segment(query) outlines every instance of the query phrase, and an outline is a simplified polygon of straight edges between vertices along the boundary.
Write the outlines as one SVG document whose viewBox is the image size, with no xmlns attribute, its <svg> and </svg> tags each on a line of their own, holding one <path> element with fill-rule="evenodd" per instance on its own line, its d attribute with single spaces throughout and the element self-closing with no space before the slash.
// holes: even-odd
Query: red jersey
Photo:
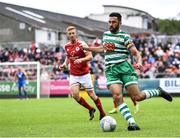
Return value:
<svg viewBox="0 0 180 138">
<path fill-rule="evenodd" d="M 74 64 L 74 61 L 77 59 L 82 58 L 86 56 L 85 53 L 85 52 L 81 47 L 82 44 L 85 43 L 85 42 L 77 40 L 76 43 L 73 44 L 71 43 L 70 42 L 65 45 L 65 50 L 67 54 L 68 60 L 69 58 L 70 68 L 70 74 L 75 76 L 79 76 L 84 75 L 88 73 L 89 73 L 89 66 L 87 62 L 83 62 L 78 64 Z"/>
</svg>

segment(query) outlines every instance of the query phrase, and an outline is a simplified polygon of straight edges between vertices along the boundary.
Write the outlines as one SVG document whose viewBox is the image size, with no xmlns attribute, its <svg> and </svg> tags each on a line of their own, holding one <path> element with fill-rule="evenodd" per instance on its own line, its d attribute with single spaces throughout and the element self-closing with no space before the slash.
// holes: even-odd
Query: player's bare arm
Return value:
<svg viewBox="0 0 180 138">
<path fill-rule="evenodd" d="M 67 68 L 68 64 L 69 64 L 69 60 L 66 56 L 64 63 L 58 67 L 60 68 L 58 69 L 62 70 L 66 68 Z"/>
<path fill-rule="evenodd" d="M 139 51 L 137 50 L 135 46 L 133 47 L 132 47 L 129 49 L 133 56 L 134 56 L 136 63 L 137 68 L 142 71 L 143 70 L 142 59 L 142 58 Z"/>
<path fill-rule="evenodd" d="M 93 58 L 92 54 L 90 53 L 92 52 L 87 51 L 85 52 L 86 56 L 85 57 L 77 59 L 73 62 L 76 64 L 80 64 L 79 63 L 91 61 Z"/>
<path fill-rule="evenodd" d="M 99 53 L 105 52 L 103 51 L 105 50 L 103 46 L 99 46 L 97 47 L 93 46 L 89 47 L 82 45 L 82 48 L 85 50 L 94 52 Z"/>
</svg>

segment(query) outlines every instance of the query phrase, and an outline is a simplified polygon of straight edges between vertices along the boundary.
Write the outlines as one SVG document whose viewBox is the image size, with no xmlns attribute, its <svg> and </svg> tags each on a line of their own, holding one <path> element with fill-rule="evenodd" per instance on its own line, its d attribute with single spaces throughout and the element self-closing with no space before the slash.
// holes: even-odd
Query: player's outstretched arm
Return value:
<svg viewBox="0 0 180 138">
<path fill-rule="evenodd" d="M 66 56 L 64 63 L 62 65 L 58 65 L 56 68 L 59 70 L 63 70 L 68 67 L 69 61 L 69 60 Z"/>
<path fill-rule="evenodd" d="M 131 46 L 130 51 L 135 58 L 136 63 L 136 67 L 134 68 L 138 68 L 141 72 L 143 70 L 142 59 L 140 52 L 134 47 L 132 47 Z"/>
<path fill-rule="evenodd" d="M 104 51 L 104 47 L 102 46 L 95 47 L 95 46 L 88 47 L 84 45 L 82 45 L 82 48 L 85 50 L 94 52 L 99 53 L 105 52 Z"/>
<path fill-rule="evenodd" d="M 92 54 L 90 53 L 92 52 L 87 51 L 85 52 L 86 56 L 85 57 L 77 59 L 73 62 L 76 64 L 79 64 L 83 62 L 87 62 L 92 60 L 93 58 Z"/>
</svg>

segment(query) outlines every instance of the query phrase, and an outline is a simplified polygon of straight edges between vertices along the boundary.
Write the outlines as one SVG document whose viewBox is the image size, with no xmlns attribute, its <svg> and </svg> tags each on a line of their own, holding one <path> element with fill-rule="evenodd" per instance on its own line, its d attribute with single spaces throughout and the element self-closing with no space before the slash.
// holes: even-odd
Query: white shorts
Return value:
<svg viewBox="0 0 180 138">
<path fill-rule="evenodd" d="M 70 75 L 70 86 L 77 85 L 83 86 L 86 90 L 87 92 L 88 90 L 88 92 L 93 90 L 93 86 L 91 76 L 89 72 L 88 74 L 80 76 L 78 76 Z"/>
</svg>

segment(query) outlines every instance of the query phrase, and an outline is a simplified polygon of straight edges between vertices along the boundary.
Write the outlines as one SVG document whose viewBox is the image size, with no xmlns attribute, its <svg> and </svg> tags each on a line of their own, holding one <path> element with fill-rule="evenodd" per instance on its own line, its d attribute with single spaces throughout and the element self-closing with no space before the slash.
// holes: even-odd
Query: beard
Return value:
<svg viewBox="0 0 180 138">
<path fill-rule="evenodd" d="M 109 29 L 111 33 L 116 33 L 119 29 L 119 25 L 117 25 L 117 26 L 113 28 L 114 27 L 110 26 Z"/>
</svg>

